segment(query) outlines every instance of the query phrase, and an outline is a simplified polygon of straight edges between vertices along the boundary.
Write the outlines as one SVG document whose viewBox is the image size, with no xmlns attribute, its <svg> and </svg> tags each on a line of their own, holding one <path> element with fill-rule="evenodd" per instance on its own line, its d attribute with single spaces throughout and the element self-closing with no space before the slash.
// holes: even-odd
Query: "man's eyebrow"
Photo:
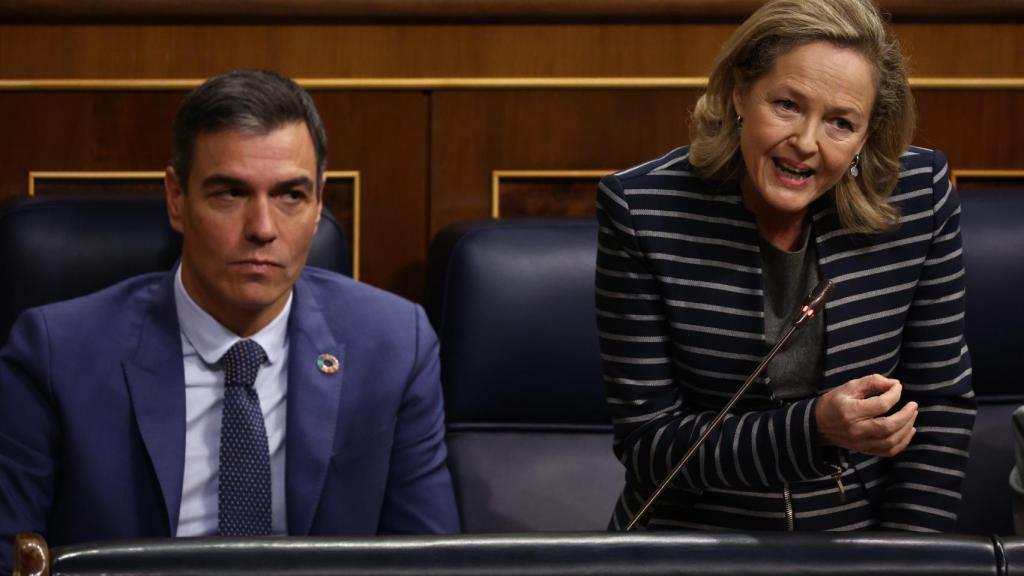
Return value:
<svg viewBox="0 0 1024 576">
<path fill-rule="evenodd" d="M 247 189 L 251 187 L 244 180 L 231 176 L 220 174 L 214 174 L 203 179 L 200 185 L 204 188 L 211 188 L 221 186 L 236 188 Z M 285 189 L 302 188 L 313 189 L 314 185 L 312 179 L 306 176 L 299 176 L 278 183 L 274 185 L 274 189 Z"/>
<path fill-rule="evenodd" d="M 284 189 L 305 188 L 310 190 L 314 188 L 313 180 L 306 176 L 301 176 L 293 178 L 281 182 L 275 185 L 275 189 Z"/>
<path fill-rule="evenodd" d="M 248 187 L 243 180 L 230 176 L 218 174 L 214 174 L 203 179 L 201 183 L 201 188 L 210 188 L 220 186 L 226 186 L 236 188 L 246 188 Z"/>
</svg>

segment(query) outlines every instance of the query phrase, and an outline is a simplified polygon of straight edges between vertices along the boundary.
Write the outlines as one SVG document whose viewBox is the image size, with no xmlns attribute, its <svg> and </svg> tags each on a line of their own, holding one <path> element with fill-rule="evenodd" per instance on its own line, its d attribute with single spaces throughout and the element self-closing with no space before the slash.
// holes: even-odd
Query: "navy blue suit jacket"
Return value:
<svg viewBox="0 0 1024 576">
<path fill-rule="evenodd" d="M 20 316 L 0 357 L 0 572 L 10 571 L 13 534 L 20 531 L 41 531 L 52 545 L 104 539 L 174 536 L 178 524 L 185 450 L 185 398 L 182 347 L 173 293 L 172 272 L 138 276 L 89 296 L 30 310 Z M 447 467 L 437 341 L 419 305 L 329 272 L 307 268 L 295 285 L 289 326 L 286 485 L 288 534 L 321 535 L 452 532 L 458 529 L 457 511 Z M 318 370 L 317 359 L 323 352 L 335 355 L 342 367 L 329 375 Z"/>
</svg>

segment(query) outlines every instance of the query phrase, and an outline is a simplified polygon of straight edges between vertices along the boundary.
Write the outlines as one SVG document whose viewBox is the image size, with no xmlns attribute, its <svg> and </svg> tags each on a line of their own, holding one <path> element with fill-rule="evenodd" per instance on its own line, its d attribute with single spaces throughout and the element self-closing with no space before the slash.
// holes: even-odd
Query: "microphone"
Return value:
<svg viewBox="0 0 1024 576">
<path fill-rule="evenodd" d="M 754 371 L 723 407 L 701 435 L 690 447 L 685 454 L 647 500 L 626 527 L 625 531 L 631 531 L 649 510 L 668 486 L 707 440 L 712 433 L 718 429 L 727 414 L 778 353 L 788 342 L 795 332 L 820 313 L 834 289 L 834 284 L 831 280 L 822 279 L 807 297 L 783 335 Z"/>
</svg>

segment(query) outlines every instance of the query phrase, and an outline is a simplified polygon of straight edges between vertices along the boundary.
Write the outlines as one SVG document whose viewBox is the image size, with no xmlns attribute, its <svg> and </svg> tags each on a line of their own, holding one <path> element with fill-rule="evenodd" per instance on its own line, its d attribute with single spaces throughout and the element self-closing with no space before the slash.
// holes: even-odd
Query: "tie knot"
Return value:
<svg viewBox="0 0 1024 576">
<path fill-rule="evenodd" d="M 225 373 L 225 386 L 243 386 L 252 387 L 255 382 L 256 376 L 263 362 L 267 360 L 266 353 L 259 344 L 251 340 L 245 339 L 237 342 L 223 355 L 220 361 Z"/>
</svg>

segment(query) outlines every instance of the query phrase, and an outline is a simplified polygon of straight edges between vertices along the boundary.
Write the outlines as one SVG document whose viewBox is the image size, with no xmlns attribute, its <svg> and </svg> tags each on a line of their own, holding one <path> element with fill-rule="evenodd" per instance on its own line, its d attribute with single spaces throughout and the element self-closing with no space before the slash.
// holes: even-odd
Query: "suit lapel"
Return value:
<svg viewBox="0 0 1024 576">
<path fill-rule="evenodd" d="M 139 346 L 134 357 L 122 362 L 137 425 L 159 483 L 166 509 L 168 535 L 175 535 L 177 527 L 181 500 L 185 447 L 185 411 L 184 372 L 181 343 L 173 292 L 174 273 L 169 273 L 154 289 L 153 300 L 149 313 L 142 319 Z"/>
<path fill-rule="evenodd" d="M 331 459 L 339 417 L 339 404 L 346 364 L 344 343 L 336 343 L 308 282 L 303 275 L 295 284 L 293 306 L 289 323 L 288 393 L 286 447 L 286 492 L 288 534 L 293 535 L 308 535 L 313 521 Z M 332 373 L 320 369 L 317 361 L 324 353 L 335 357 L 339 364 L 338 370 Z"/>
<path fill-rule="evenodd" d="M 812 233 L 815 237 L 820 279 L 836 279 L 843 273 L 835 261 L 830 262 L 826 260 L 835 253 L 851 246 L 852 239 L 858 236 L 854 234 L 840 235 L 827 242 L 820 241 L 822 237 L 828 238 L 844 228 L 834 207 L 830 193 L 823 196 L 812 204 Z M 848 286 L 842 282 L 837 282 L 823 312 L 825 325 L 823 346 L 826 350 L 844 342 L 843 337 L 838 337 L 843 341 L 836 340 L 837 336 L 829 331 L 828 326 L 835 320 L 830 316 L 835 302 L 850 295 Z M 840 374 L 835 374 L 822 379 L 822 391 L 844 383 L 839 379 Z M 823 374 L 828 374 L 837 366 L 838 356 L 826 353 L 824 357 L 825 362 Z M 842 331 L 848 335 L 850 331 Z"/>
</svg>

